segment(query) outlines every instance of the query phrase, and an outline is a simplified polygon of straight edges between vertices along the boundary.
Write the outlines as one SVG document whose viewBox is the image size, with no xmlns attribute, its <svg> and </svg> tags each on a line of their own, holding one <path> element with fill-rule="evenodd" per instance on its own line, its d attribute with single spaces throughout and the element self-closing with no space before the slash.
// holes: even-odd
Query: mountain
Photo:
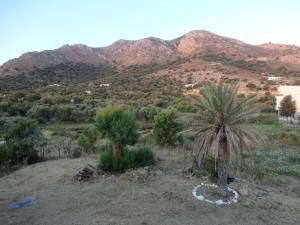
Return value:
<svg viewBox="0 0 300 225">
<path fill-rule="evenodd" d="M 168 41 L 157 38 L 151 37 L 139 40 L 132 41 L 128 40 L 120 40 L 115 42 L 110 46 L 99 48 L 93 48 L 82 44 L 70 45 L 66 45 L 54 50 L 47 50 L 40 52 L 28 52 L 15 59 L 9 60 L 0 67 L 0 74 L 15 74 L 19 71 L 27 71 L 36 67 L 41 68 L 62 63 L 70 62 L 75 63 L 99 64 L 122 65 L 127 66 L 132 65 L 155 64 L 162 64 L 174 61 L 178 59 L 192 56 L 201 53 L 209 52 L 216 55 L 225 54 L 229 57 L 241 60 L 251 60 L 272 61 L 276 59 L 285 63 L 299 64 L 300 56 L 300 48 L 293 45 L 283 45 L 270 43 L 254 46 L 235 39 L 223 37 L 207 31 L 203 31 L 195 30 L 173 40 Z"/>
<path fill-rule="evenodd" d="M 12 90 L 45 86 L 56 82 L 75 83 L 87 82 L 100 79 L 104 80 L 111 79 L 115 75 L 119 77 L 130 75 L 148 77 L 169 76 L 185 82 L 200 82 L 204 80 L 211 80 L 221 76 L 242 79 L 246 78 L 258 83 L 262 75 L 293 77 L 300 77 L 300 46 L 269 43 L 259 45 L 251 45 L 235 39 L 224 37 L 204 30 L 195 30 L 173 40 L 164 40 L 154 37 L 150 37 L 139 40 L 118 40 L 108 47 L 93 48 L 82 44 L 70 45 L 65 45 L 57 49 L 26 53 L 17 58 L 8 61 L 0 67 L 0 92 L 6 92 Z"/>
</svg>

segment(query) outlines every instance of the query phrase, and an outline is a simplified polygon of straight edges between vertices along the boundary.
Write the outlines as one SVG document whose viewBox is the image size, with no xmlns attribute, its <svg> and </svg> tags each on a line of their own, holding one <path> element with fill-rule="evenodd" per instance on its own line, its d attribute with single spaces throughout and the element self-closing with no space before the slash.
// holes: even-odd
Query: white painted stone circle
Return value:
<svg viewBox="0 0 300 225">
<path fill-rule="evenodd" d="M 228 201 L 224 201 L 221 199 L 214 201 L 207 199 L 202 195 L 197 195 L 196 190 L 202 186 L 210 187 L 215 188 L 217 188 L 217 185 L 213 184 L 201 183 L 201 184 L 196 186 L 193 190 L 192 193 L 194 197 L 200 201 L 204 201 L 211 204 L 220 205 L 229 205 L 233 203 L 237 203 L 238 201 L 239 196 L 238 192 L 233 189 L 232 189 L 228 187 L 228 190 L 234 194 L 234 197 Z"/>
</svg>

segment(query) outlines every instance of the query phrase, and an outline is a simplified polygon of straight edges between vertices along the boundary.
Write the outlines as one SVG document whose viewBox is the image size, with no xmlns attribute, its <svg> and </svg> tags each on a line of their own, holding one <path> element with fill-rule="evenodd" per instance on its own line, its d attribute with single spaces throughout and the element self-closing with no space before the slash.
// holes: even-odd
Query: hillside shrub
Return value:
<svg viewBox="0 0 300 225">
<path fill-rule="evenodd" d="M 175 105 L 175 109 L 180 112 L 196 112 L 196 110 L 192 105 L 182 102 L 180 102 Z"/>
<path fill-rule="evenodd" d="M 37 125 L 36 121 L 29 119 L 25 119 L 21 118 L 23 119 L 18 119 L 14 121 L 10 124 L 5 132 L 4 136 L 5 144 L 7 149 L 7 153 L 10 164 L 14 164 L 21 163 L 25 160 L 36 154 L 35 147 L 39 140 L 41 135 Z"/>
<path fill-rule="evenodd" d="M 4 101 L 0 102 L 0 112 L 7 112 L 7 110 L 9 107 L 9 103 Z"/>
<path fill-rule="evenodd" d="M 76 107 L 72 105 L 60 105 L 57 107 L 56 114 L 56 118 L 60 121 L 72 121 L 72 116 L 71 118 L 72 112 Z"/>
<path fill-rule="evenodd" d="M 25 103 L 14 103 L 10 105 L 9 106 L 7 109 L 7 113 L 11 116 L 25 116 L 27 112 L 31 107 L 31 104 Z"/>
<path fill-rule="evenodd" d="M 203 161 L 203 173 L 208 176 L 212 179 L 214 179 L 218 177 L 217 171 L 216 168 L 216 161 L 214 157 L 210 155 L 209 155 L 205 157 Z"/>
<path fill-rule="evenodd" d="M 31 107 L 30 110 L 27 111 L 26 115 L 31 118 L 35 119 L 40 122 L 45 122 L 49 121 L 55 116 L 55 112 L 56 108 L 54 106 L 48 105 L 35 105 Z"/>
<path fill-rule="evenodd" d="M 38 93 L 31 93 L 27 95 L 26 98 L 27 101 L 32 102 L 37 101 L 41 99 L 41 95 Z"/>
<path fill-rule="evenodd" d="M 70 117 L 70 121 L 71 120 L 75 122 L 84 122 L 88 120 L 89 116 L 89 112 L 86 110 L 75 108 L 74 108 L 71 113 Z"/>
<path fill-rule="evenodd" d="M 5 166 L 8 162 L 9 157 L 8 159 L 8 153 L 6 145 L 2 145 L 4 144 L 0 145 L 0 167 Z"/>
<path fill-rule="evenodd" d="M 119 155 L 113 157 L 112 152 L 112 146 L 113 145 L 109 144 L 108 145 L 102 146 L 101 150 L 102 152 L 100 156 L 100 161 L 98 165 L 98 167 L 105 171 L 114 172 L 124 172 L 129 169 L 131 168 L 135 168 L 153 165 L 155 162 L 155 156 L 153 152 L 150 148 L 143 146 L 135 148 L 130 150 L 126 148 L 123 149 Z"/>
<path fill-rule="evenodd" d="M 92 126 L 85 129 L 84 130 L 79 136 L 77 140 L 77 143 L 82 150 L 87 151 L 88 151 L 93 148 L 97 139 L 97 131 L 96 127 Z"/>
<path fill-rule="evenodd" d="M 176 143 L 177 139 L 177 133 L 180 129 L 179 124 L 175 121 L 176 119 L 176 111 L 173 109 L 165 109 L 155 116 L 154 121 L 154 131 L 153 129 L 154 136 L 156 143 L 163 146 L 164 145 L 173 145 Z"/>
<path fill-rule="evenodd" d="M 153 105 L 148 105 L 146 106 L 145 106 L 138 110 L 137 115 L 139 119 L 142 119 L 148 121 L 153 121 L 155 116 L 159 113 L 160 109 L 157 107 Z"/>
<path fill-rule="evenodd" d="M 257 86 L 254 84 L 250 82 L 248 82 L 246 86 L 248 88 L 252 90 L 256 89 Z"/>
</svg>

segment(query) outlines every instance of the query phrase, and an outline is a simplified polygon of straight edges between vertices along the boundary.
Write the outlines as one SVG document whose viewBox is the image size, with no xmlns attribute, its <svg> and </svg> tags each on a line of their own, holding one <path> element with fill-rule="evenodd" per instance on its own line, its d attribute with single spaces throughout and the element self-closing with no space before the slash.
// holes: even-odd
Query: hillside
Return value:
<svg viewBox="0 0 300 225">
<path fill-rule="evenodd" d="M 97 73 L 99 67 L 111 68 L 114 73 L 123 73 L 125 67 L 147 67 L 155 65 L 155 69 L 145 70 L 134 70 L 137 74 L 154 76 L 169 75 L 185 81 L 191 76 L 193 77 L 189 80 L 197 81 L 214 78 L 221 75 L 236 76 L 239 78 L 250 77 L 257 80 L 263 74 L 279 76 L 291 76 L 296 77 L 300 76 L 300 48 L 293 45 L 283 45 L 270 43 L 254 46 L 235 39 L 220 36 L 210 32 L 195 30 L 173 40 L 164 40 L 157 38 L 151 37 L 139 40 L 120 40 L 107 47 L 95 48 L 80 44 L 72 45 L 66 45 L 54 50 L 47 50 L 40 52 L 29 52 L 22 55 L 18 58 L 10 60 L 0 67 L 0 83 L 7 86 L 5 89 L 14 87 L 19 88 L 14 84 L 25 84 L 30 86 L 34 80 L 39 85 L 51 83 L 58 75 L 62 81 L 66 80 L 70 80 L 69 71 L 70 64 L 76 67 L 83 67 L 80 74 L 76 73 L 72 80 L 91 80 L 101 78 L 104 72 Z"/>
</svg>

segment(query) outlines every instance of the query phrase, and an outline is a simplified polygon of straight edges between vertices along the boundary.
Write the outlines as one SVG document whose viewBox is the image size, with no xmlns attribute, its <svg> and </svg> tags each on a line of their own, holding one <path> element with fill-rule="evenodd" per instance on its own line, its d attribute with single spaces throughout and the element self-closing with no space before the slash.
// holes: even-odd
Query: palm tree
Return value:
<svg viewBox="0 0 300 225">
<path fill-rule="evenodd" d="M 248 148 L 250 144 L 260 139 L 257 133 L 247 125 L 248 120 L 258 115 L 257 110 L 257 103 L 255 95 L 250 95 L 242 99 L 237 98 L 237 93 L 238 87 L 236 83 L 226 85 L 221 82 L 218 83 L 206 83 L 204 86 L 204 93 L 199 97 L 195 98 L 199 110 L 192 123 L 192 127 L 196 132 L 197 140 L 196 145 L 199 150 L 195 158 L 193 167 L 195 168 L 195 166 L 199 169 L 204 156 L 209 152 L 213 143 L 217 144 L 218 153 L 217 164 L 218 179 L 217 183 L 220 194 L 227 195 L 227 183 L 229 162 L 230 160 L 230 152 L 235 151 L 238 156 L 242 155 L 244 149 Z"/>
</svg>

